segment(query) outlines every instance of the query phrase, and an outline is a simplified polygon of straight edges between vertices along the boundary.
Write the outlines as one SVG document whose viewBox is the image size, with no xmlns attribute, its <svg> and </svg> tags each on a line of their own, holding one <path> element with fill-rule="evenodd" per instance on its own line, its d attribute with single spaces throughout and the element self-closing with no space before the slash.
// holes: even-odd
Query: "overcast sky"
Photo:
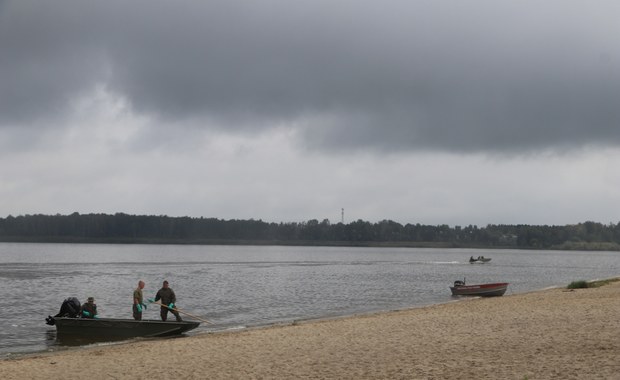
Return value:
<svg viewBox="0 0 620 380">
<path fill-rule="evenodd" d="M 388 219 L 403 223 L 464 225 L 509 224 L 572 224 L 587 221 L 618 223 L 620 218 L 620 1 L 383 0 L 379 1 L 339 0 L 105 0 L 0 0 L 0 217 L 30 214 L 115 213 L 250 219 L 278 222 L 299 222 L 314 219 L 341 222 L 343 207 L 345 224 L 360 219 L 372 222 Z"/>
</svg>

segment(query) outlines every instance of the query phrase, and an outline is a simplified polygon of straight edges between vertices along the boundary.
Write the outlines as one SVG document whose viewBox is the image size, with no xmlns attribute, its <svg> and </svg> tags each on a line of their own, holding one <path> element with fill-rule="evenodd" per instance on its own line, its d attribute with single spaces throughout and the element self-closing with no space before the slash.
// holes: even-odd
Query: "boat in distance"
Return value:
<svg viewBox="0 0 620 380">
<path fill-rule="evenodd" d="M 196 328 L 200 325 L 200 322 L 192 321 L 183 321 L 179 322 L 175 321 L 144 320 L 138 321 L 130 319 L 101 318 L 97 319 L 56 317 L 54 320 L 58 336 L 68 337 L 107 338 L 124 338 L 147 337 L 162 337 L 178 335 Z"/>
<path fill-rule="evenodd" d="M 509 283 L 493 283 L 470 285 L 466 285 L 464 281 L 455 281 L 454 286 L 449 287 L 453 296 L 479 296 L 483 297 L 502 296 L 506 291 Z"/>
<path fill-rule="evenodd" d="M 474 256 L 470 257 L 469 261 L 471 264 L 478 263 L 486 263 L 491 261 L 491 258 L 486 258 L 483 256 L 477 256 L 479 257 L 475 259 L 472 257 Z"/>
</svg>

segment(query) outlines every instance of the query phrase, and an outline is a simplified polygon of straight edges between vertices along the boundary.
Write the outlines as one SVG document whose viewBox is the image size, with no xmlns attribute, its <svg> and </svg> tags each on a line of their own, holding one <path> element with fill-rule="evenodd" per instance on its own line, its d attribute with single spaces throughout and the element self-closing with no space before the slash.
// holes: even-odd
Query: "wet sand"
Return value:
<svg viewBox="0 0 620 380">
<path fill-rule="evenodd" d="M 523 294 L 508 294 L 502 297 L 469 299 L 464 301 L 406 310 L 229 332 L 203 334 L 186 338 L 144 341 L 104 347 L 93 347 L 0 360 L 0 379 L 56 379 L 79 378 L 104 379 L 431 379 L 620 379 L 620 281 L 602 287 L 576 290 L 553 289 Z"/>
</svg>

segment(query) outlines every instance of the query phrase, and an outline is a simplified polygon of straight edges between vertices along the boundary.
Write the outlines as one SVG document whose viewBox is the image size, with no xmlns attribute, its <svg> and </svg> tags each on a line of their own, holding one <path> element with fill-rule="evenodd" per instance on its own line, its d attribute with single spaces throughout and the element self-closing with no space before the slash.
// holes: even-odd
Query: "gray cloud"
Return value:
<svg viewBox="0 0 620 380">
<path fill-rule="evenodd" d="M 23 0 L 0 3 L 0 127 L 45 125 L 45 120 L 60 120 L 71 110 L 70 103 L 100 84 L 127 100 L 135 112 L 164 124 L 185 123 L 216 126 L 229 131 L 260 130 L 274 125 L 298 128 L 305 145 L 311 149 L 437 150 L 465 152 L 483 151 L 510 152 L 600 144 L 617 146 L 620 142 L 620 47 L 617 43 L 619 4 L 615 2 L 546 1 L 499 2 L 495 1 L 384 1 L 367 4 L 357 1 L 148 1 L 144 0 L 93 2 L 66 0 L 42 3 Z"/>
</svg>

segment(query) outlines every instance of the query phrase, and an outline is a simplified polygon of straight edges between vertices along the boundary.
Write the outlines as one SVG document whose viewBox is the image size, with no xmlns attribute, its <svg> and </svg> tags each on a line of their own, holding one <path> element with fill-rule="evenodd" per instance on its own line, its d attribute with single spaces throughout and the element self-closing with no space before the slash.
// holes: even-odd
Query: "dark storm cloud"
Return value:
<svg viewBox="0 0 620 380">
<path fill-rule="evenodd" d="M 34 122 L 62 116 L 68 102 L 89 92 L 98 83 L 128 100 L 135 111 L 165 123 L 187 121 L 198 124 L 205 120 L 233 131 L 287 124 L 300 128 L 306 144 L 312 148 L 329 149 L 339 148 L 393 150 L 430 149 L 465 151 L 505 151 L 620 143 L 620 49 L 617 22 L 620 6 L 617 2 L 553 1 L 378 1 L 374 2 L 262 0 L 248 1 L 65 1 L 37 2 L 23 0 L 0 3 L 0 126 L 24 126 Z"/>
</svg>

